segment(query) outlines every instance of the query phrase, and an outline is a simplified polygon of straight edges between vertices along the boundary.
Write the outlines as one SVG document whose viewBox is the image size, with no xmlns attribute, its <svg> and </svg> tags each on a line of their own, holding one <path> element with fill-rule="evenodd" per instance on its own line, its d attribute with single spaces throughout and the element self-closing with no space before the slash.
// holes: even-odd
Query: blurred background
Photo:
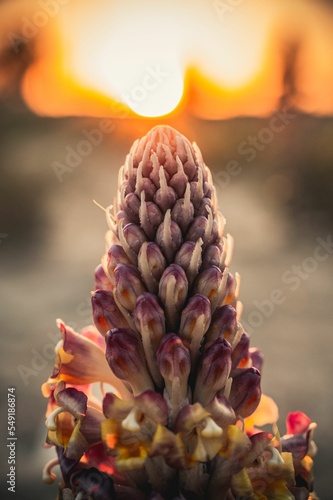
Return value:
<svg viewBox="0 0 333 500">
<path fill-rule="evenodd" d="M 231 271 L 241 274 L 242 321 L 252 338 L 251 343 L 264 351 L 263 389 L 280 407 L 280 433 L 285 433 L 284 419 L 289 411 L 303 410 L 319 425 L 314 437 L 319 449 L 315 464 L 315 490 L 322 500 L 331 498 L 330 470 L 332 441 L 331 416 L 333 411 L 332 368 L 332 267 L 333 63 L 333 2 L 314 0 L 272 0 L 140 1 L 100 0 L 85 3 L 74 0 L 0 0 L 0 258 L 1 280 L 1 423 L 6 424 L 6 388 L 16 387 L 17 409 L 17 498 L 55 498 L 56 486 L 42 485 L 40 472 L 53 453 L 43 449 L 45 401 L 39 389 L 53 369 L 53 349 L 59 338 L 54 320 L 59 317 L 77 329 L 91 322 L 90 301 L 94 270 L 104 251 L 105 216 L 92 200 L 106 206 L 114 201 L 118 171 L 133 141 L 155 125 L 163 123 L 173 126 L 198 144 L 215 180 L 221 210 L 227 220 L 226 230 L 236 239 Z M 6 495 L 7 453 L 3 451 L 1 485 Z M 6 432 L 1 440 L 4 451 Z"/>
</svg>

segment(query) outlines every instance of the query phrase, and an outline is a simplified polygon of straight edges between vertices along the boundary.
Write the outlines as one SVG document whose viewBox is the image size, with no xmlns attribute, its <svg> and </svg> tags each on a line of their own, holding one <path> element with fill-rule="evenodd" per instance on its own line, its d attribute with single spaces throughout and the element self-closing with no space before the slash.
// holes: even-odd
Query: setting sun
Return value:
<svg viewBox="0 0 333 500">
<path fill-rule="evenodd" d="M 133 2 L 97 0 L 93 5 L 73 0 L 58 7 L 58 15 L 46 19 L 47 29 L 35 23 L 40 20 L 38 2 L 32 2 L 26 17 L 28 24 L 13 34 L 12 45 L 28 36 L 27 28 L 33 29 L 34 57 L 22 76 L 21 87 L 25 101 L 38 114 L 56 116 L 66 115 L 119 116 L 119 109 L 128 116 L 160 117 L 185 108 L 192 114 L 205 119 L 218 119 L 241 115 L 265 116 L 273 112 L 279 105 L 281 98 L 289 100 L 288 105 L 305 112 L 328 113 L 333 111 L 332 95 L 333 69 L 322 62 L 332 59 L 333 13 L 325 3 L 295 0 L 291 5 L 285 0 L 234 2 L 228 1 L 196 2 L 171 0 L 167 2 L 142 1 L 139 6 Z"/>
</svg>

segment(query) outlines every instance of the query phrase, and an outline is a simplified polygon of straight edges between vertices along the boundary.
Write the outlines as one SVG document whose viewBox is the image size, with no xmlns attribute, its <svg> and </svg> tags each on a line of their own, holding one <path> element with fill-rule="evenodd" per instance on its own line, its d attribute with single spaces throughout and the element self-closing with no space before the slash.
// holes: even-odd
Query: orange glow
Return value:
<svg viewBox="0 0 333 500">
<path fill-rule="evenodd" d="M 296 92 L 290 94 L 288 104 L 305 112 L 333 113 L 333 68 L 330 63 L 333 58 L 333 10 L 320 1 L 302 0 L 241 0 L 237 2 L 229 0 L 182 0 L 143 0 L 139 2 L 115 0 L 97 0 L 93 3 L 74 0 L 63 2 L 59 1 L 59 15 L 50 17 L 46 26 L 38 30 L 34 39 L 35 49 L 35 60 L 27 69 L 22 82 L 22 93 L 29 106 L 37 113 L 51 115 L 132 116 L 157 117 L 186 109 L 196 116 L 208 119 L 217 119 L 240 115 L 268 115 L 276 109 L 284 94 L 289 63 L 293 65 L 292 85 L 296 86 Z M 41 5 L 33 0 L 27 17 L 32 21 Z M 288 49 L 295 60 L 288 60 Z"/>
<path fill-rule="evenodd" d="M 108 433 L 106 436 L 106 444 L 108 448 L 113 449 L 115 448 L 117 441 L 117 437 L 115 433 Z"/>
</svg>

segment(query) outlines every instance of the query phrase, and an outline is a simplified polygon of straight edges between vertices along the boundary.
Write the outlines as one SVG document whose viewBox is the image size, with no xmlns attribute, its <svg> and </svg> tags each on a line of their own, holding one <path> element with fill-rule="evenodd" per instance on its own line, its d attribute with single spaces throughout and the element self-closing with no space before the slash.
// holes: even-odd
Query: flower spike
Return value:
<svg viewBox="0 0 333 500">
<path fill-rule="evenodd" d="M 278 409 L 273 400 L 261 392 L 262 351 L 250 346 L 251 339 L 241 326 L 240 277 L 230 272 L 233 247 L 233 237 L 223 234 L 226 221 L 218 209 L 217 197 L 210 170 L 205 164 L 199 148 L 170 126 L 157 126 L 133 144 L 119 172 L 118 189 L 114 203 L 105 210 L 109 229 L 106 236 L 107 250 L 95 272 L 94 290 L 91 298 L 94 327 L 88 327 L 77 333 L 60 321 L 61 338 L 56 348 L 56 360 L 52 375 L 41 389 L 48 402 L 46 414 L 47 446 L 55 446 L 58 458 L 46 464 L 43 480 L 51 483 L 56 479 L 52 469 L 59 463 L 62 478 L 59 487 L 59 500 L 95 499 L 176 500 L 204 499 L 221 500 L 250 499 L 317 500 L 313 487 L 312 465 L 316 449 L 312 436 L 317 425 L 300 411 L 287 416 L 287 433 L 281 437 L 277 427 Z M 274 436 L 259 428 L 271 424 Z M 100 383 L 100 391 L 95 391 L 94 383 Z"/>
</svg>

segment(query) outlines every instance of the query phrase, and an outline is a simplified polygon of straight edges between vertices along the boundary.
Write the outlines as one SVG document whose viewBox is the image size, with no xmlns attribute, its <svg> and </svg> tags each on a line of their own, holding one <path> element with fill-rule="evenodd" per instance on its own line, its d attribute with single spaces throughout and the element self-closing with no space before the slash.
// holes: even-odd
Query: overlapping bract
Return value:
<svg viewBox="0 0 333 500">
<path fill-rule="evenodd" d="M 312 489 L 311 465 L 313 425 L 303 416 L 300 432 L 292 432 L 282 439 L 255 428 L 255 415 L 260 415 L 260 424 L 276 422 L 278 416 L 264 410 L 269 398 L 262 397 L 260 387 L 262 356 L 259 350 L 249 347 L 249 337 L 243 330 L 237 314 L 238 283 L 229 271 L 232 247 L 231 236 L 223 237 L 224 219 L 217 208 L 216 196 L 210 172 L 203 161 L 199 149 L 172 128 L 160 126 L 134 143 L 119 174 L 119 190 L 114 206 L 107 209 L 108 224 L 107 251 L 95 273 L 95 290 L 92 297 L 94 327 L 78 334 L 60 323 L 63 340 L 58 344 L 56 368 L 43 390 L 49 398 L 47 418 L 48 442 L 56 445 L 64 481 L 60 498 L 74 498 L 77 493 L 95 498 L 148 498 L 277 499 L 308 498 Z M 102 404 L 91 395 L 89 384 L 98 381 L 110 384 L 113 389 L 105 395 Z M 92 488 L 91 477 L 95 477 L 96 489 Z"/>
</svg>

